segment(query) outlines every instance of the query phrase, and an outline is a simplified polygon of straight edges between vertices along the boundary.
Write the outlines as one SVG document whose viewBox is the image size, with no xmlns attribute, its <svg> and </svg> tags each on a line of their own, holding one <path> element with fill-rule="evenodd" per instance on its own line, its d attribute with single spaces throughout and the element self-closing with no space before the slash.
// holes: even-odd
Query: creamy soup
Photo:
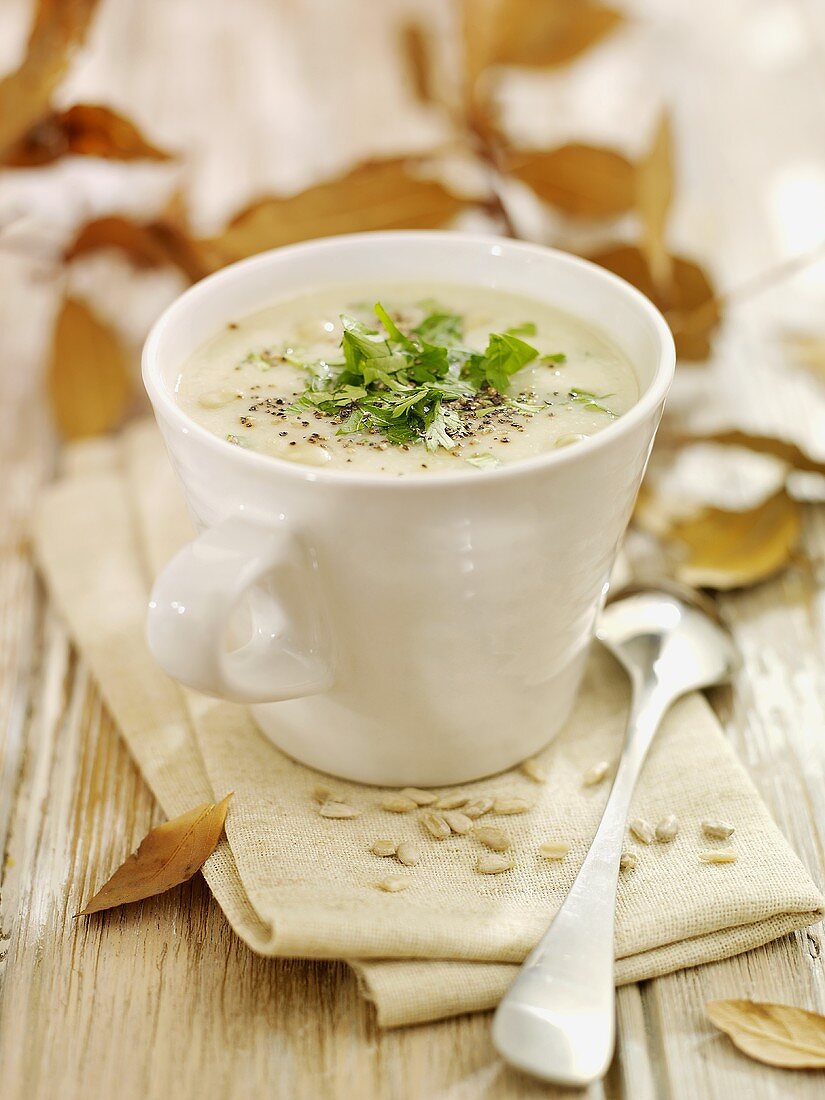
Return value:
<svg viewBox="0 0 825 1100">
<path fill-rule="evenodd" d="M 411 283 L 330 288 L 278 304 L 230 323 L 185 362 L 175 383 L 178 403 L 192 419 L 229 443 L 264 454 L 317 467 L 393 475 L 467 473 L 523 460 L 562 447 L 572 446 L 605 428 L 638 399 L 638 385 L 631 363 L 604 334 L 543 303 L 485 288 Z"/>
</svg>

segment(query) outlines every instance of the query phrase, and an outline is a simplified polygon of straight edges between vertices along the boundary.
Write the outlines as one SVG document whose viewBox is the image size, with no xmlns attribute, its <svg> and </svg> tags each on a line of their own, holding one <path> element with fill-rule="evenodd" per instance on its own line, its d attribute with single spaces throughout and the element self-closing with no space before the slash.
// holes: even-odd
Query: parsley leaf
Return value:
<svg viewBox="0 0 825 1100">
<path fill-rule="evenodd" d="M 537 333 L 537 327 L 535 323 L 531 322 L 525 322 L 519 325 L 511 327 L 505 330 L 506 334 L 517 336 L 522 336 L 526 335 L 535 336 Z"/>
<path fill-rule="evenodd" d="M 449 346 L 460 343 L 463 339 L 463 324 L 462 319 L 459 315 L 438 310 L 434 310 L 422 320 L 418 326 L 412 330 L 412 334 L 423 341 L 444 346 Z"/>
<path fill-rule="evenodd" d="M 602 404 L 600 403 L 614 394 L 596 395 L 590 392 L 581 390 L 576 388 L 571 388 L 568 395 L 571 401 L 581 404 L 587 409 L 601 412 L 614 419 L 618 415 Z"/>
<path fill-rule="evenodd" d="M 488 346 L 483 355 L 474 354 L 469 357 L 462 372 L 478 389 L 485 383 L 502 394 L 506 393 L 509 386 L 509 377 L 538 356 L 538 350 L 516 337 L 506 333 L 498 334 L 492 333 L 489 338 Z"/>
</svg>

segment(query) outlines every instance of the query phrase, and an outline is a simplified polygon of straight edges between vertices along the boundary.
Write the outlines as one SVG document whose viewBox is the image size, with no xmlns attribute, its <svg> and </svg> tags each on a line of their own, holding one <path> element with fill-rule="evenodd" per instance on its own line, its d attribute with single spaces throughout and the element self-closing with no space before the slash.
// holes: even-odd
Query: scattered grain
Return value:
<svg viewBox="0 0 825 1100">
<path fill-rule="evenodd" d="M 455 792 L 455 793 L 442 796 L 435 804 L 437 810 L 452 810 L 463 806 L 469 800 L 469 795 L 465 792 Z"/>
<path fill-rule="evenodd" d="M 399 844 L 395 854 L 398 860 L 406 866 L 414 866 L 420 861 L 420 850 L 417 844 L 411 841 L 405 841 Z"/>
<path fill-rule="evenodd" d="M 698 855 L 700 862 L 708 864 L 724 864 L 736 862 L 738 858 L 737 852 L 732 849 L 701 850 Z"/>
<path fill-rule="evenodd" d="M 507 834 L 500 828 L 492 826 L 475 826 L 473 833 L 474 837 L 481 843 L 490 849 L 497 852 L 505 851 L 511 847 L 511 841 Z"/>
<path fill-rule="evenodd" d="M 523 813 L 529 811 L 532 807 L 532 803 L 526 799 L 518 796 L 499 796 L 494 799 L 493 810 L 493 814 L 510 815 L 514 815 Z"/>
<path fill-rule="evenodd" d="M 711 819 L 702 821 L 702 829 L 705 835 L 711 838 L 720 840 L 727 839 L 734 833 L 734 826 L 728 822 L 717 819 Z"/>
<path fill-rule="evenodd" d="M 399 892 L 408 888 L 409 884 L 408 880 L 404 877 L 400 876 L 391 876 L 380 881 L 376 884 L 378 888 L 386 892 L 391 893 Z"/>
<path fill-rule="evenodd" d="M 547 776 L 546 770 L 538 759 L 534 758 L 528 758 L 521 763 L 520 770 L 530 779 L 538 783 L 542 783 L 546 782 Z"/>
<path fill-rule="evenodd" d="M 632 871 L 637 867 L 638 858 L 636 854 L 629 852 L 623 852 L 620 861 L 620 871 Z"/>
<path fill-rule="evenodd" d="M 438 840 L 443 840 L 453 834 L 448 823 L 442 815 L 431 811 L 427 811 L 421 815 L 421 822 L 424 829 L 434 838 Z"/>
<path fill-rule="evenodd" d="M 478 795 L 473 798 L 464 805 L 461 812 L 472 819 L 477 819 L 490 811 L 493 805 L 493 799 L 485 795 Z"/>
<path fill-rule="evenodd" d="M 645 819 L 639 818 L 635 818 L 629 824 L 630 833 L 640 842 L 649 845 L 655 840 L 655 833 L 653 827 Z"/>
<path fill-rule="evenodd" d="M 425 806 L 430 805 L 436 801 L 437 795 L 430 791 L 412 787 L 406 787 L 399 792 L 400 796 L 410 799 L 419 806 Z"/>
<path fill-rule="evenodd" d="M 453 833 L 460 835 L 467 835 L 473 828 L 473 820 L 460 811 L 445 811 L 442 816 L 449 826 Z"/>
<path fill-rule="evenodd" d="M 593 765 L 584 772 L 582 779 L 582 784 L 587 787 L 599 785 L 607 776 L 611 767 L 610 762 L 606 760 L 602 760 Z"/>
<path fill-rule="evenodd" d="M 417 808 L 417 803 L 410 798 L 399 794 L 393 794 L 383 798 L 381 804 L 381 808 L 386 811 L 394 813 L 407 813 Z"/>
<path fill-rule="evenodd" d="M 370 851 L 377 856 L 382 857 L 391 857 L 395 855 L 397 847 L 396 842 L 388 839 L 377 839 L 373 844 Z"/>
<path fill-rule="evenodd" d="M 657 823 L 655 827 L 655 839 L 662 843 L 667 843 L 671 841 L 676 837 L 679 827 L 678 820 L 675 815 L 671 815 L 666 816 Z"/>
<path fill-rule="evenodd" d="M 569 843 L 556 841 L 550 841 L 539 844 L 538 851 L 539 855 L 546 860 L 562 860 L 568 854 L 570 847 Z"/>
<path fill-rule="evenodd" d="M 513 861 L 512 856 L 508 853 L 502 854 L 494 852 L 487 852 L 478 856 L 475 868 L 478 873 L 485 874 L 497 874 L 511 870 L 513 866 Z"/>
<path fill-rule="evenodd" d="M 351 806 L 345 803 L 336 801 L 326 801 L 318 810 L 321 817 L 333 819 L 351 819 L 359 816 L 360 812 Z"/>
</svg>

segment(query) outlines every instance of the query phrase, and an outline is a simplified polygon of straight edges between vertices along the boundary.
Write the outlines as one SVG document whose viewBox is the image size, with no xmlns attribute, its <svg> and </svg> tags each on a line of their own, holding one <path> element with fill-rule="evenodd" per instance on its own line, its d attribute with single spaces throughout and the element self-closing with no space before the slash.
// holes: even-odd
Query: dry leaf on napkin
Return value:
<svg viewBox="0 0 825 1100">
<path fill-rule="evenodd" d="M 634 166 L 622 155 L 612 150 L 583 144 L 572 143 L 555 149 L 515 155 L 511 163 L 511 173 L 529 186 L 543 200 L 571 215 L 598 218 L 617 216 L 629 210 L 634 205 L 636 176 Z"/>
<path fill-rule="evenodd" d="M 361 164 L 345 174 L 287 198 L 267 197 L 255 202 L 238 213 L 220 235 L 203 244 L 218 266 L 272 248 L 312 238 L 355 232 L 400 228 L 408 229 L 437 228 L 449 222 L 468 202 L 452 194 L 440 182 L 411 175 L 409 159 L 397 158 Z"/>
<path fill-rule="evenodd" d="M 490 62 L 534 67 L 557 66 L 569 62 L 610 34 L 624 22 L 624 16 L 617 10 L 589 0 L 522 0 L 500 0 L 495 6 Z"/>
<path fill-rule="evenodd" d="M 4 154 L 25 134 L 49 113 L 52 94 L 66 72 L 75 49 L 82 43 L 99 0 L 39 0 L 23 59 L 19 67 L 0 81 L 0 162 L 4 161 Z"/>
<path fill-rule="evenodd" d="M 696 516 L 674 521 L 670 526 L 667 537 L 683 544 L 688 554 L 674 566 L 677 579 L 688 585 L 724 590 L 752 585 L 773 575 L 787 565 L 796 546 L 801 532 L 802 506 L 783 489 L 755 507 L 744 511 L 731 511 L 715 508 L 704 509 Z"/>
<path fill-rule="evenodd" d="M 101 434 L 112 430 L 120 423 L 132 398 L 133 386 L 128 357 L 116 333 L 80 300 L 69 297 L 64 302 L 56 319 L 47 384 L 53 413 L 62 433 L 70 439 Z"/>
<path fill-rule="evenodd" d="M 793 1069 L 825 1069 L 825 1016 L 788 1005 L 755 1002 L 747 1000 L 719 1000 L 706 1003 L 706 1012 L 712 1023 L 729 1036 L 736 1047 L 755 1060 L 775 1067 Z"/>
<path fill-rule="evenodd" d="M 216 847 L 224 826 L 231 793 L 219 803 L 205 803 L 182 815 L 151 830 L 141 843 L 137 851 L 125 861 L 78 915 L 86 915 L 160 894 L 189 879 L 199 870 Z"/>
<path fill-rule="evenodd" d="M 120 215 L 109 215 L 91 221 L 82 227 L 64 253 L 64 260 L 68 261 L 109 247 L 121 251 L 138 267 L 158 267 L 169 264 L 178 268 L 192 281 L 197 281 L 213 270 L 197 241 L 173 221 L 163 218 L 141 223 Z"/>
<path fill-rule="evenodd" d="M 673 331 L 679 357 L 691 360 L 703 360 L 710 354 L 710 338 L 720 322 L 721 314 L 716 294 L 708 275 L 695 263 L 678 256 L 671 256 L 672 276 L 666 291 L 657 284 L 647 258 L 640 248 L 629 245 L 620 245 L 589 254 L 587 258 L 631 282 L 662 310 Z"/>
<path fill-rule="evenodd" d="M 64 111 L 53 111 L 22 135 L 5 153 L 2 163 L 9 167 L 32 167 L 46 165 L 68 155 L 88 156 L 125 161 L 147 159 L 161 161 L 170 159 L 170 154 L 150 143 L 129 119 L 104 106 L 77 104 Z"/>
<path fill-rule="evenodd" d="M 670 290 L 673 274 L 673 260 L 667 249 L 665 237 L 667 221 L 674 194 L 674 181 L 671 126 L 667 115 L 662 115 L 650 148 L 637 167 L 635 183 L 636 193 L 636 204 L 642 228 L 641 249 L 647 261 L 653 282 L 667 294 Z"/>
</svg>

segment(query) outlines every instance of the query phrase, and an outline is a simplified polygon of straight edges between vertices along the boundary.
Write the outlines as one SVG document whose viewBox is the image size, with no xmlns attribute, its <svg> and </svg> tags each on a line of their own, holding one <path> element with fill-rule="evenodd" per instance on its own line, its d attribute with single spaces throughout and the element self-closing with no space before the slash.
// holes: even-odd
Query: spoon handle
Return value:
<svg viewBox="0 0 825 1100">
<path fill-rule="evenodd" d="M 666 696 L 656 681 L 641 682 L 634 676 L 633 701 L 621 757 L 603 816 L 589 851 L 562 906 L 497 1009 L 493 1024 L 493 1041 L 500 1054 L 514 1066 L 553 1083 L 582 1086 L 602 1077 L 608 1068 L 614 1049 L 614 923 L 617 884 L 627 818 L 635 785 L 651 741 L 673 697 Z"/>
</svg>

